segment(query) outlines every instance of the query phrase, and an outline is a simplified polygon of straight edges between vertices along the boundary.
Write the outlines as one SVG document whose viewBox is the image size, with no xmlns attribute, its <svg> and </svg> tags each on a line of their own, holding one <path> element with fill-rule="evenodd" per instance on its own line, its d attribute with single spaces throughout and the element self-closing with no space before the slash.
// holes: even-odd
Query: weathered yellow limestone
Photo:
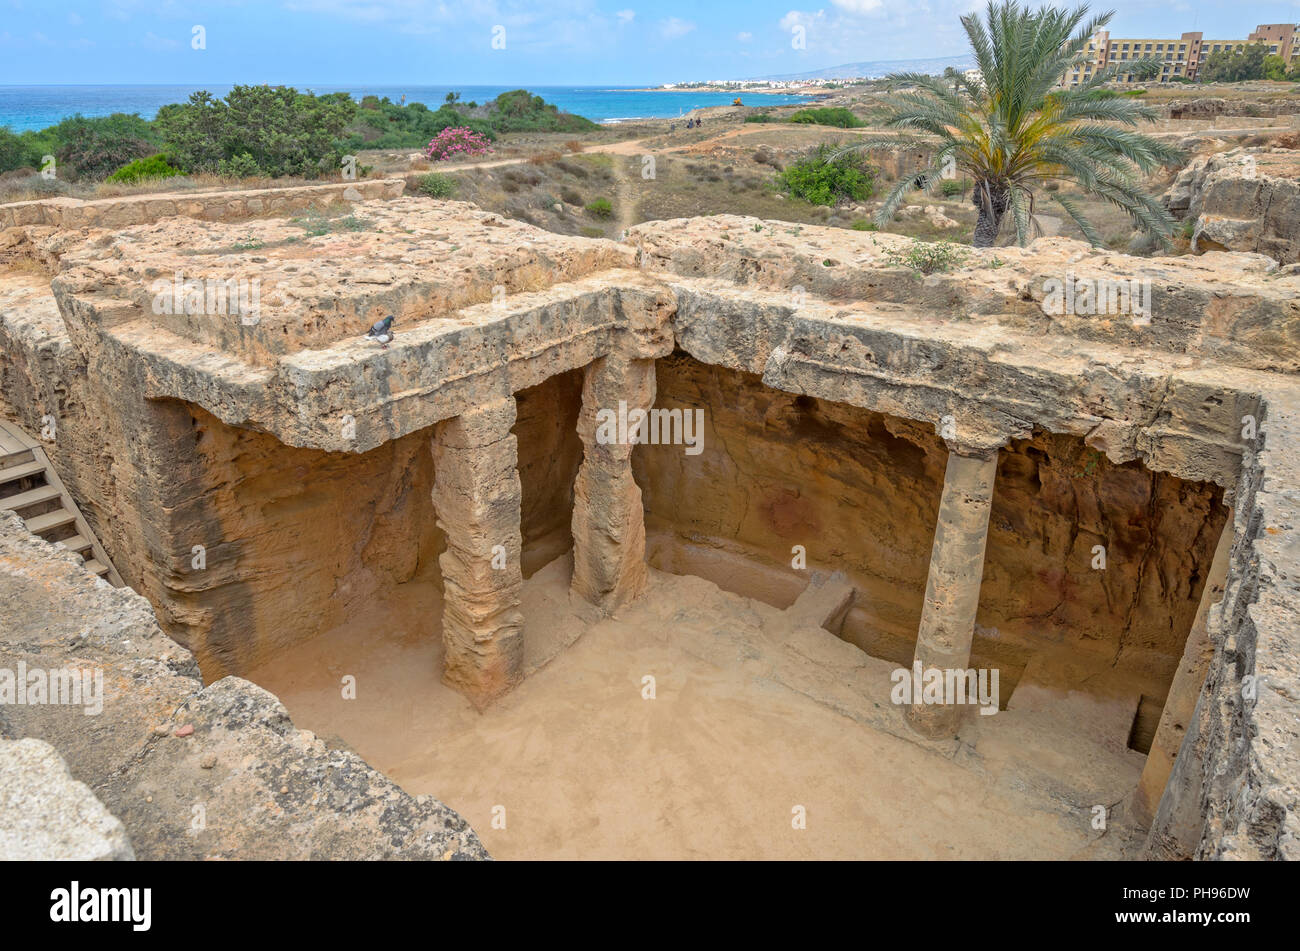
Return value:
<svg viewBox="0 0 1300 951">
<path fill-rule="evenodd" d="M 969 666 L 997 466 L 997 452 L 959 449 L 950 447 L 914 661 L 923 669 L 964 670 Z M 920 733 L 931 736 L 954 734 L 962 708 L 946 696 L 944 704 L 925 703 L 921 696 L 914 696 L 908 719 Z"/>
<path fill-rule="evenodd" d="M 1163 821 L 1157 825 L 1164 832 L 1147 843 L 1153 857 L 1186 858 L 1194 851 L 1199 831 L 1199 799 L 1201 784 L 1196 771 L 1202 757 L 1195 748 L 1200 739 L 1196 723 L 1198 702 L 1215 649 L 1215 642 L 1211 632 L 1213 610 L 1223 599 L 1234 538 L 1231 513 L 1219 541 L 1196 615 L 1186 641 L 1182 659 L 1175 673 L 1133 802 L 1134 812 L 1144 824 L 1151 825 L 1160 811 Z M 1170 783 L 1176 762 L 1181 756 L 1182 760 L 1178 782 Z"/>
<path fill-rule="evenodd" d="M 517 417 L 514 397 L 505 397 L 437 425 L 433 445 L 435 476 L 433 498 L 439 526 L 447 537 L 447 547 L 439 559 L 444 586 L 443 637 L 445 651 L 443 679 L 482 707 L 514 686 L 523 676 L 523 619 L 519 609 L 522 585 L 520 516 L 521 498 L 516 436 L 510 431 Z"/>
<path fill-rule="evenodd" d="M 574 542 L 574 570 L 570 590 L 609 614 L 644 591 L 646 581 L 644 508 L 641 491 L 633 477 L 631 461 L 634 444 L 597 438 L 597 414 L 625 400 L 630 409 L 648 410 L 654 403 L 656 386 L 654 361 L 613 354 L 592 363 L 585 371 L 579 433 L 584 445 L 584 458 L 576 480 L 572 531 Z"/>
<path fill-rule="evenodd" d="M 797 544 L 813 564 L 847 571 L 856 592 L 842 631 L 869 655 L 930 666 L 1001 666 L 1008 675 L 1062 646 L 1050 638 L 1061 630 L 1094 661 L 1111 651 L 1156 710 L 1177 667 L 1227 503 L 1238 512 L 1224 606 L 1209 615 L 1214 655 L 1164 800 L 1181 796 L 1185 847 L 1213 857 L 1294 852 L 1294 495 L 1300 428 L 1298 277 L 1259 254 L 1133 258 L 1058 238 L 973 254 L 967 266 L 919 279 L 883 253 L 908 247 L 908 238 L 821 228 L 783 229 L 732 216 L 644 223 L 620 243 L 549 234 L 463 204 L 373 196 L 361 190 L 369 230 L 314 237 L 264 212 L 286 211 L 287 195 L 240 192 L 249 221 L 142 199 L 99 206 L 77 235 L 65 218 L 15 227 L 1 239 L 46 270 L 8 274 L 0 291 L 3 414 L 34 431 L 47 413 L 58 417 L 60 439 L 49 447 L 127 581 L 154 601 L 167 628 L 196 650 L 206 673 L 233 674 L 344 619 L 399 609 L 447 627 L 447 680 L 484 704 L 519 680 L 522 664 L 519 580 L 521 502 L 575 505 L 545 529 L 574 539 L 572 594 L 614 612 L 641 590 L 641 491 L 652 533 L 677 535 L 682 573 L 745 574 L 746 592 L 790 603 L 807 582 L 788 561 Z M 563 404 L 566 457 L 553 468 L 526 435 L 511 437 L 512 397 L 568 373 L 591 385 L 584 412 L 625 403 L 707 406 L 709 443 L 701 456 L 591 443 L 591 418 L 575 433 L 576 393 Z M 930 433 L 949 414 L 964 438 L 1010 437 L 983 532 L 936 517 L 941 473 L 978 464 L 945 457 Z M 260 281 L 261 321 L 153 311 L 151 282 L 184 278 Z M 1085 281 L 1151 279 L 1150 323 L 1052 311 L 1043 290 L 1065 274 Z M 1152 603 L 1169 606 L 1178 623 L 1161 632 L 1122 622 Z M 398 314 L 396 341 L 383 350 L 361 336 L 385 312 Z M 969 638 L 981 594 L 990 627 L 1011 615 L 1019 628 Z M 1094 541 L 1111 548 L 1111 568 L 1088 576 Z M 969 546 L 988 536 L 984 590 Z M 1013 499 L 1041 501 L 1047 519 L 1015 511 Z M 567 539 L 543 547 L 549 562 L 568 552 Z M 1097 639 L 1090 604 L 1113 626 Z M 194 545 L 208 546 L 206 569 L 192 567 Z M 1058 632 L 1031 629 L 1051 612 Z M 1266 685 L 1244 699 L 1245 676 Z M 1105 481 L 1087 474 L 1104 455 Z"/>
</svg>

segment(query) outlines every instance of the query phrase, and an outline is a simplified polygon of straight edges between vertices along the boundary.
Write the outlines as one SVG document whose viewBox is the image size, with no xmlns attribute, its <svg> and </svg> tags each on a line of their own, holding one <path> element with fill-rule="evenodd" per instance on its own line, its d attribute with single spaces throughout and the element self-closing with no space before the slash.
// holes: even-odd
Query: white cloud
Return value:
<svg viewBox="0 0 1300 951">
<path fill-rule="evenodd" d="M 158 36 L 152 32 L 147 32 L 141 42 L 141 45 L 152 50 L 158 51 L 174 49 L 178 48 L 180 44 L 174 38 Z"/>
<path fill-rule="evenodd" d="M 112 0 L 101 7 L 103 13 L 111 18 L 125 22 L 138 13 L 146 13 L 153 17 L 160 15 L 171 16 L 180 12 L 172 0 L 120 0 Z"/>
<path fill-rule="evenodd" d="M 67 20 L 70 25 L 75 26 L 81 25 L 84 22 L 82 17 L 75 12 L 69 12 L 67 16 Z"/>
<path fill-rule="evenodd" d="M 883 11 L 883 0 L 832 0 L 833 5 L 851 14 L 863 15 L 874 14 Z"/>
<path fill-rule="evenodd" d="M 671 39 L 686 35 L 695 29 L 695 23 L 675 17 L 671 17 L 659 22 L 659 33 L 665 38 Z"/>
<path fill-rule="evenodd" d="M 789 37 L 796 26 L 803 27 L 805 48 L 792 50 L 789 40 L 778 46 L 779 56 L 789 63 L 792 71 L 814 65 L 825 68 L 853 62 L 964 55 L 969 53 L 969 44 L 961 28 L 960 17 L 977 5 L 981 10 L 986 0 L 923 0 L 919 3 L 903 4 L 888 0 L 832 0 L 827 7 L 811 10 L 790 9 L 778 22 L 780 30 Z M 918 42 L 918 36 L 925 36 L 924 42 Z"/>
<path fill-rule="evenodd" d="M 826 22 L 827 18 L 824 10 L 812 11 L 806 11 L 791 10 L 780 19 L 779 24 L 782 31 L 788 33 L 796 26 L 803 26 L 807 32 L 811 33 L 813 28 Z"/>
<path fill-rule="evenodd" d="M 328 15 L 369 23 L 404 22 L 416 27 L 429 21 L 450 22 L 464 22 L 485 19 L 495 23 L 519 23 L 524 18 L 504 15 L 493 0 L 461 0 L 451 3 L 440 0 L 286 0 L 283 5 L 288 11 Z"/>
<path fill-rule="evenodd" d="M 741 32 L 737 34 L 736 39 L 740 42 L 745 43 L 750 42 L 753 38 L 753 33 L 747 32 Z"/>
<path fill-rule="evenodd" d="M 617 11 L 615 15 L 620 23 L 630 23 L 635 17 L 635 11 L 628 9 L 622 9 L 624 10 Z"/>
</svg>

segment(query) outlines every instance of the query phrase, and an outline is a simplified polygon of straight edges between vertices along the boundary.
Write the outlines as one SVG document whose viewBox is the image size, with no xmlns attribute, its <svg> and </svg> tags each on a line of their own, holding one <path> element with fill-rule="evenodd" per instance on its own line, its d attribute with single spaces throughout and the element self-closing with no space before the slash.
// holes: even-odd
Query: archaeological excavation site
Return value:
<svg viewBox="0 0 1300 951">
<path fill-rule="evenodd" d="M 636 223 L 619 240 L 554 233 L 469 204 L 414 194 L 401 177 L 287 188 L 36 200 L 0 207 L 0 667 L 0 758 L 43 791 L 14 851 L 37 857 L 168 859 L 1300 859 L 1300 273 L 1256 252 L 1134 258 L 1063 237 L 974 251 L 958 268 L 926 275 L 896 263 L 903 236 L 724 215 Z M 1137 318 L 1055 306 L 1051 296 L 1147 280 L 1150 295 Z M 347 214 L 355 227 L 303 231 L 295 217 Z"/>
</svg>

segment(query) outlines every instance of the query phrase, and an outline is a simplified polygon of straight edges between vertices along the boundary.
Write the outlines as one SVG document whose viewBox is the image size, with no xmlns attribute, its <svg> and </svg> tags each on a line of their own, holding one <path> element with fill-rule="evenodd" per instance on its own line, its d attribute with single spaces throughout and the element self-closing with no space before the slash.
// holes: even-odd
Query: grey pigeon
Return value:
<svg viewBox="0 0 1300 951">
<path fill-rule="evenodd" d="M 369 330 L 365 336 L 370 339 L 374 339 L 383 345 L 383 349 L 387 349 L 394 336 L 392 329 L 391 329 L 395 319 L 394 315 L 388 315 L 381 320 L 375 323 Z"/>
</svg>

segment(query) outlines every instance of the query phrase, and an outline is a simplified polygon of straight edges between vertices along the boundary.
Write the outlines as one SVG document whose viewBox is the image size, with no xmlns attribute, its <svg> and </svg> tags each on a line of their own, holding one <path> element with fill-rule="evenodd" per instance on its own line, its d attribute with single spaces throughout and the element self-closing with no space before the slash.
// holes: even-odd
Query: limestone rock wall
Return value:
<svg viewBox="0 0 1300 951">
<path fill-rule="evenodd" d="M 431 512 L 432 467 L 427 432 L 415 433 L 360 455 L 285 447 L 269 435 L 228 426 L 203 410 L 177 401 L 142 401 L 115 390 L 112 372 L 89 364 L 64 334 L 32 346 L 37 331 L 12 319 L 0 325 L 1 340 L 15 359 L 1 362 L 0 411 L 36 435 L 46 415 L 54 417 L 55 437 L 45 444 L 47 453 L 127 583 L 150 598 L 166 631 L 194 651 L 208 679 L 247 670 L 272 652 L 360 617 L 376 624 L 418 624 L 441 613 L 441 583 L 436 559 L 444 544 Z"/>
<path fill-rule="evenodd" d="M 157 221 L 162 218 L 180 216 L 214 221 L 236 220 L 268 214 L 281 215 L 325 206 L 338 201 L 399 197 L 405 188 L 405 179 L 381 179 L 275 189 L 255 192 L 237 190 L 178 192 L 88 200 L 65 198 L 44 199 L 0 205 L 0 230 L 23 225 L 43 225 L 67 229 L 90 227 L 115 228 Z"/>
<path fill-rule="evenodd" d="M 1223 601 L 1209 612 L 1209 632 L 1216 651 L 1148 838 L 1147 856 L 1162 859 L 1300 859 L 1300 663 L 1297 659 L 1297 634 L 1300 630 L 1300 547 L 1291 529 L 1300 517 L 1295 488 L 1300 479 L 1296 448 L 1300 443 L 1300 404 L 1291 393 L 1275 394 L 1262 425 L 1262 447 L 1245 462 L 1237 496 L 1234 544 Z"/>
<path fill-rule="evenodd" d="M 1191 243 L 1195 252 L 1223 250 L 1265 253 L 1285 266 L 1300 260 L 1300 153 L 1284 149 L 1261 151 L 1239 149 L 1194 159 L 1178 176 L 1163 200 L 1172 213 L 1195 223 Z"/>
<path fill-rule="evenodd" d="M 1298 109 L 1294 103 L 1282 101 L 1263 101 L 1236 99 L 1228 99 L 1220 97 L 1201 97 L 1184 100 L 1172 100 L 1166 105 L 1171 119 L 1212 119 L 1218 117 L 1274 117 L 1294 114 Z"/>
<path fill-rule="evenodd" d="M 689 457 L 680 446 L 639 446 L 633 456 L 652 534 L 651 562 L 662 569 L 703 575 L 726 588 L 786 607 L 807 583 L 807 573 L 792 570 L 792 547 L 804 545 L 809 566 L 844 571 L 859 590 L 842 635 L 875 656 L 910 665 L 919 620 L 947 451 L 933 429 L 857 408 L 771 389 L 751 375 L 708 366 L 679 353 L 658 363 L 658 407 L 705 410 L 704 452 Z M 1076 438 L 1045 434 L 1014 442 L 1000 454 L 974 654 L 976 662 L 999 665 L 1013 681 L 1033 652 L 1057 652 L 1085 664 L 1112 666 L 1161 699 L 1175 670 L 1226 513 L 1219 488 L 1147 471 L 1135 462 L 1117 466 Z M 1094 570 L 1094 545 L 1105 546 L 1105 570 Z"/>
<path fill-rule="evenodd" d="M 574 483 L 582 458 L 582 445 L 576 430 L 582 392 L 582 371 L 571 371 L 551 377 L 543 383 L 516 393 L 517 419 L 514 431 L 518 441 L 519 472 L 522 488 L 523 574 L 525 578 L 573 548 L 571 523 L 574 500 Z"/>
<path fill-rule="evenodd" d="M 295 728 L 278 698 L 247 681 L 229 676 L 204 687 L 191 654 L 160 631 L 147 600 L 127 588 L 115 589 L 87 573 L 76 556 L 32 536 L 14 514 L 0 511 L 0 654 L 8 668 L 24 662 L 29 670 L 85 670 L 102 674 L 101 710 L 88 716 L 83 705 L 49 703 L 0 706 L 0 739 L 35 738 L 51 744 L 66 760 L 73 779 L 85 783 L 123 827 L 137 859 L 481 859 L 489 856 L 460 815 L 428 796 L 412 797 L 350 751 L 329 748 L 311 733 Z"/>
</svg>

